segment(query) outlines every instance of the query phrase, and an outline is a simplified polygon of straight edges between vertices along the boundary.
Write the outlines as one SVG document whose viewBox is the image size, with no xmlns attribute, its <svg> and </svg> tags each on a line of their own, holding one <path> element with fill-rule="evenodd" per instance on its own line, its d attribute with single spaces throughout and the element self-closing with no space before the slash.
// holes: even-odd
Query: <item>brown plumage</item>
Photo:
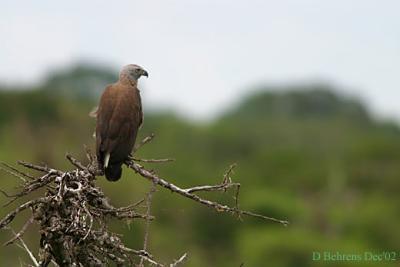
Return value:
<svg viewBox="0 0 400 267">
<path fill-rule="evenodd" d="M 138 130 L 142 123 L 142 109 L 140 93 L 137 87 L 137 83 L 140 76 L 148 76 L 147 72 L 139 66 L 131 64 L 124 67 L 120 74 L 119 80 L 114 84 L 107 86 L 101 97 L 99 106 L 96 115 L 97 119 L 96 132 L 96 152 L 99 164 L 104 170 L 107 180 L 112 181 L 116 181 L 120 179 L 122 172 L 122 165 L 132 151 L 134 146 Z"/>
</svg>

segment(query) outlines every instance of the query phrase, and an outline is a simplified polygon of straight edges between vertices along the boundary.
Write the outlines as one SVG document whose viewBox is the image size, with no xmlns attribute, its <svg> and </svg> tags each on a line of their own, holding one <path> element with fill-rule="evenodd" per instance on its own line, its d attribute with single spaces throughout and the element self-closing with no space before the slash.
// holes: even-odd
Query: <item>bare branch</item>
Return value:
<svg viewBox="0 0 400 267">
<path fill-rule="evenodd" d="M 18 213 L 26 209 L 34 206 L 38 204 L 39 203 L 44 203 L 50 200 L 50 198 L 48 197 L 44 197 L 35 200 L 31 200 L 19 206 L 18 208 L 11 212 L 0 221 L 0 229 L 1 229 L 8 225 L 15 217 Z"/>
<path fill-rule="evenodd" d="M 170 267 L 176 267 L 185 261 L 186 257 L 187 257 L 187 253 L 186 253 L 182 255 L 179 259 L 175 261 L 171 264 L 170 263 Z"/>
<path fill-rule="evenodd" d="M 11 232 L 15 235 L 15 239 L 18 239 L 22 245 L 24 250 L 26 251 L 33 262 L 34 264 L 34 266 L 38 267 L 39 265 L 39 264 L 32 252 L 31 252 L 21 237 L 16 234 L 14 230 L 10 228 Z"/>
<path fill-rule="evenodd" d="M 85 170 L 86 168 L 85 166 L 71 155 L 68 153 L 67 152 L 66 157 L 70 162 L 70 163 L 76 167 L 81 170 Z"/>
<path fill-rule="evenodd" d="M 19 178 L 24 182 L 27 180 L 24 178 L 33 179 L 34 179 L 34 177 L 27 173 L 23 172 L 8 164 L 4 162 L 0 162 L 0 169 L 2 169 L 7 172 Z"/>
<path fill-rule="evenodd" d="M 231 187 L 236 187 L 240 186 L 240 183 L 224 183 L 226 184 L 210 185 L 197 186 L 185 189 L 181 189 L 189 193 L 192 193 L 200 191 L 225 191 Z"/>
<path fill-rule="evenodd" d="M 51 169 L 46 166 L 42 166 L 30 163 L 23 161 L 17 161 L 17 163 L 27 168 L 39 171 L 41 172 L 48 173 L 52 171 L 55 172 L 53 171 L 57 172 L 57 174 L 61 175 L 62 173 L 61 171 L 57 171 L 53 169 Z"/>
<path fill-rule="evenodd" d="M 33 216 L 31 216 L 26 222 L 20 231 L 17 234 L 13 233 L 15 234 L 14 238 L 11 239 L 5 243 L 4 244 L 5 246 L 8 245 L 12 244 L 15 240 L 20 239 L 26 231 L 30 224 L 31 225 L 33 222 Z"/>
<path fill-rule="evenodd" d="M 91 163 L 95 161 L 93 160 L 95 160 L 89 147 L 85 145 L 84 144 L 84 148 L 86 156 L 90 164 Z"/>
<path fill-rule="evenodd" d="M 152 132 L 151 134 L 143 139 L 142 140 L 141 142 L 136 145 L 135 146 L 132 152 L 132 154 L 133 154 L 138 151 L 141 147 L 147 143 L 149 143 L 155 136 L 154 132 L 153 134 Z"/>
<path fill-rule="evenodd" d="M 147 250 L 149 234 L 150 226 L 150 218 L 152 198 L 156 190 L 156 184 L 154 183 L 152 183 L 151 187 L 147 195 L 146 202 L 147 209 L 146 214 L 147 215 L 145 232 L 143 244 L 143 250 L 145 251 Z M 142 258 L 140 262 L 139 266 L 143 266 L 144 259 Z"/>
<path fill-rule="evenodd" d="M 135 162 L 152 163 L 162 163 L 173 162 L 176 160 L 174 159 L 167 158 L 163 159 L 145 159 L 133 158 L 131 159 L 135 161 Z"/>
<path fill-rule="evenodd" d="M 24 203 L 11 212 L 0 221 L 0 229 L 5 227 L 11 223 L 17 214 L 29 208 L 32 212 L 32 216 L 15 237 L 5 244 L 10 244 L 21 237 L 32 222 L 36 222 L 40 226 L 41 240 L 41 245 L 39 253 L 39 266 L 47 266 L 52 261 L 61 266 L 105 266 L 110 260 L 119 266 L 132 265 L 133 257 L 157 266 L 164 266 L 155 260 L 145 249 L 138 251 L 125 247 L 117 234 L 108 231 L 106 221 L 107 216 L 119 219 L 127 219 L 138 218 L 145 219 L 148 223 L 155 218 L 150 215 L 150 210 L 145 214 L 140 214 L 135 210 L 145 200 L 143 199 L 127 207 L 116 208 L 111 205 L 100 188 L 96 187 L 94 183 L 95 176 L 81 163 L 69 154 L 66 158 L 78 169 L 67 172 L 61 171 L 42 166 L 24 162 L 19 163 L 28 168 L 45 173 L 30 181 L 25 181 L 20 192 L 12 196 L 4 192 L 5 195 L 15 200 L 36 190 L 43 187 L 47 189 L 45 197 L 34 199 Z M 20 175 L 16 172 L 9 172 L 14 175 Z"/>
<path fill-rule="evenodd" d="M 132 169 L 143 177 L 158 185 L 168 189 L 173 192 L 177 193 L 185 197 L 193 200 L 215 210 L 219 212 L 225 212 L 236 215 L 246 215 L 252 217 L 256 217 L 261 219 L 280 223 L 286 226 L 290 223 L 286 220 L 282 220 L 246 211 L 220 204 L 216 202 L 204 199 L 194 194 L 171 183 L 161 178 L 157 175 L 147 170 L 142 166 L 132 161 L 127 161 L 126 163 L 128 167 Z"/>
<path fill-rule="evenodd" d="M 16 196 L 8 194 L 6 191 L 0 189 L 0 191 L 4 196 L 8 198 L 12 198 Z"/>
<path fill-rule="evenodd" d="M 154 218 L 151 214 L 152 199 L 158 185 L 201 204 L 218 212 L 225 212 L 240 217 L 244 215 L 287 225 L 287 221 L 266 216 L 249 211 L 239 209 L 239 201 L 240 183 L 233 182 L 231 177 L 236 164 L 232 164 L 224 174 L 221 184 L 211 185 L 201 185 L 188 188 L 182 188 L 168 181 L 137 163 L 161 163 L 173 161 L 169 159 L 141 159 L 129 157 L 125 163 L 131 169 L 152 183 L 146 198 L 141 199 L 135 203 L 126 207 L 114 207 L 101 189 L 95 185 L 96 176 L 103 173 L 98 167 L 96 156 L 85 146 L 86 156 L 89 162 L 87 166 L 67 153 L 66 158 L 76 169 L 69 171 L 63 171 L 50 168 L 46 166 L 20 161 L 18 163 L 26 168 L 41 172 L 39 176 L 33 176 L 4 163 L 0 163 L 0 168 L 5 169 L 8 173 L 21 179 L 22 184 L 18 193 L 12 195 L 0 190 L 6 197 L 11 198 L 8 204 L 42 188 L 46 189 L 45 196 L 30 200 L 20 205 L 0 220 L 0 229 L 7 227 L 17 215 L 25 210 L 30 209 L 32 214 L 30 218 L 24 225 L 18 233 L 14 233 L 15 237 L 4 244 L 13 244 L 18 239 L 29 254 L 36 266 L 48 266 L 51 262 L 59 266 L 107 266 L 111 264 L 118 266 L 132 266 L 139 261 L 139 267 L 147 263 L 153 266 L 167 266 L 159 262 L 148 252 L 150 227 L 150 223 Z M 125 246 L 121 240 L 121 236 L 110 231 L 107 226 L 107 218 L 113 218 L 121 220 L 144 219 L 146 224 L 142 250 L 136 250 Z M 21 239 L 31 223 L 36 223 L 40 230 L 41 238 L 38 262 Z M 197 193 L 218 191 L 225 192 L 231 188 L 235 189 L 234 196 L 234 206 L 227 205 L 198 196 Z M 186 253 L 168 266 L 175 267 L 183 263 L 187 257 Z M 154 134 L 143 139 L 136 147 L 134 152 L 154 138 Z M 137 209 L 142 209 L 146 201 L 146 210 L 144 214 L 138 212 Z"/>
</svg>

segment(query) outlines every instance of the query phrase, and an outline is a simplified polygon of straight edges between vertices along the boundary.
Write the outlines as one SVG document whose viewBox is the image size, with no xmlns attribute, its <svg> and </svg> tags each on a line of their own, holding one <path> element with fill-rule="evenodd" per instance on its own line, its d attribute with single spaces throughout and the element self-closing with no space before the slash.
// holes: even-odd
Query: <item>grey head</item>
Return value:
<svg viewBox="0 0 400 267">
<path fill-rule="evenodd" d="M 131 81 L 137 82 L 137 81 L 141 76 L 145 76 L 148 77 L 148 72 L 138 65 L 134 64 L 130 64 L 123 67 L 120 73 L 120 80 L 126 79 L 126 78 L 130 80 Z"/>
</svg>

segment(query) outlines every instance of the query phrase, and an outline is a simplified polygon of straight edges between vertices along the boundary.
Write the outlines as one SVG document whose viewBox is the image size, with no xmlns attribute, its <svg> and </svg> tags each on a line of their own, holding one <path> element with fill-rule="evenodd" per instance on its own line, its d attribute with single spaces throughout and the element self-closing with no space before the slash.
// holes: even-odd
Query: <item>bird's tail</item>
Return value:
<svg viewBox="0 0 400 267">
<path fill-rule="evenodd" d="M 112 181 L 117 181 L 121 178 L 122 172 L 122 168 L 121 164 L 110 164 L 106 167 L 105 168 L 105 176 L 107 180 Z"/>
<path fill-rule="evenodd" d="M 105 157 L 104 158 L 104 167 L 107 168 L 109 163 L 110 155 L 110 153 L 106 153 Z"/>
</svg>

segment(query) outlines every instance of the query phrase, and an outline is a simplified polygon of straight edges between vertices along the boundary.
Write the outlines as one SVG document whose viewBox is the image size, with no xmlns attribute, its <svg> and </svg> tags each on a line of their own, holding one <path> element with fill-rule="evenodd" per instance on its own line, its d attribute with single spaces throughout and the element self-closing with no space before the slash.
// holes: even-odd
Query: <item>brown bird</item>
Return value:
<svg viewBox="0 0 400 267">
<path fill-rule="evenodd" d="M 140 92 L 137 87 L 138 79 L 142 76 L 148 77 L 148 73 L 141 67 L 137 65 L 131 64 L 124 67 L 120 73 L 118 81 L 111 85 L 107 86 L 101 97 L 99 106 L 96 112 L 97 121 L 96 128 L 96 151 L 98 162 L 100 167 L 104 168 L 105 176 L 109 181 L 116 181 L 120 179 L 122 172 L 122 164 L 128 157 L 133 149 L 138 131 L 143 121 L 143 117 Z"/>
</svg>

